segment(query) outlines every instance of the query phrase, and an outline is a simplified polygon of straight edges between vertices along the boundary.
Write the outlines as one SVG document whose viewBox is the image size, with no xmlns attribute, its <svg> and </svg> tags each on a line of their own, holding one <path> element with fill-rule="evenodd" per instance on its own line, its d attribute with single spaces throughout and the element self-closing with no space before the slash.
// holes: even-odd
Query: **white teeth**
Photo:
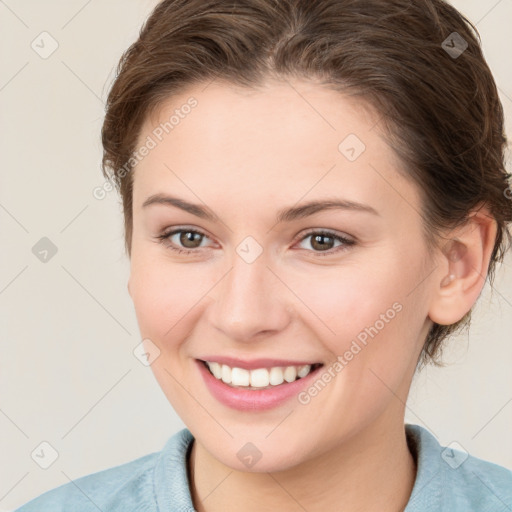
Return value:
<svg viewBox="0 0 512 512">
<path fill-rule="evenodd" d="M 229 384 L 231 383 L 231 377 L 232 371 L 230 367 L 226 365 L 222 365 L 221 370 L 221 379 L 224 383 Z"/>
<path fill-rule="evenodd" d="M 262 368 L 251 370 L 235 367 L 232 368 L 227 365 L 214 362 L 206 362 L 206 363 L 214 377 L 220 380 L 227 384 L 238 387 L 249 387 L 250 389 L 263 388 L 279 385 L 286 381 L 290 383 L 300 378 L 306 377 L 311 372 L 311 365 L 292 366 L 282 367 Z"/>
<path fill-rule="evenodd" d="M 222 368 L 220 364 L 216 362 L 211 362 L 213 363 L 209 363 L 209 367 L 215 377 L 220 380 L 222 376 Z"/>
<path fill-rule="evenodd" d="M 297 373 L 298 377 L 302 378 L 306 376 L 310 371 L 311 367 L 310 365 L 305 365 L 298 368 Z"/>
<path fill-rule="evenodd" d="M 296 380 L 297 372 L 296 368 L 293 366 L 288 366 L 284 371 L 284 379 L 288 382 L 292 382 Z"/>
<path fill-rule="evenodd" d="M 278 385 L 283 383 L 284 381 L 283 370 L 279 367 L 274 367 L 270 369 L 269 378 L 269 383 L 272 385 Z"/>
<path fill-rule="evenodd" d="M 235 367 L 231 372 L 231 383 L 236 386 L 248 386 L 250 381 L 250 375 L 248 370 Z"/>
<path fill-rule="evenodd" d="M 269 384 L 269 373 L 267 369 L 263 368 L 250 371 L 250 381 L 252 387 L 267 387 Z"/>
</svg>

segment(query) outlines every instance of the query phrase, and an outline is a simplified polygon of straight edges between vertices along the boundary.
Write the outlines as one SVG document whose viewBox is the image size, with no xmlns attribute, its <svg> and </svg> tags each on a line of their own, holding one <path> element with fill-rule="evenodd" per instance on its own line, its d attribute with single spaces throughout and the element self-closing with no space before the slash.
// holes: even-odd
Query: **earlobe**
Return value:
<svg viewBox="0 0 512 512">
<path fill-rule="evenodd" d="M 485 283 L 489 264 L 495 240 L 497 228 L 496 222 L 486 209 L 481 208 L 471 214 L 467 222 L 450 233 L 449 240 L 440 251 L 440 262 L 435 273 L 438 283 L 435 287 L 428 317 L 434 322 L 443 325 L 449 325 L 458 322 L 472 307 L 476 301 Z"/>
</svg>

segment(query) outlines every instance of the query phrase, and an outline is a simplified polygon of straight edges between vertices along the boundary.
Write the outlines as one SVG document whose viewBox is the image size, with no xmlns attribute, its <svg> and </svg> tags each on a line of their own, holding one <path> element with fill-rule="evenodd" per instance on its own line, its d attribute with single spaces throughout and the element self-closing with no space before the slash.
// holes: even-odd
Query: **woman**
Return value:
<svg viewBox="0 0 512 512">
<path fill-rule="evenodd" d="M 241 1 L 165 0 L 158 5 L 122 59 L 108 101 L 103 136 L 105 175 L 113 177 L 123 199 L 126 248 L 132 262 L 128 289 L 134 303 L 147 360 L 167 398 L 188 427 L 170 438 L 162 451 L 80 479 L 49 492 L 18 509 L 23 512 L 68 510 L 223 511 L 287 510 L 472 511 L 512 509 L 512 471 L 441 445 L 425 428 L 404 423 L 404 410 L 413 375 L 424 364 L 437 361 L 444 339 L 466 323 L 485 282 L 508 247 L 512 206 L 504 163 L 503 114 L 496 87 L 471 26 L 455 9 L 440 0 L 247 0 Z"/>
</svg>

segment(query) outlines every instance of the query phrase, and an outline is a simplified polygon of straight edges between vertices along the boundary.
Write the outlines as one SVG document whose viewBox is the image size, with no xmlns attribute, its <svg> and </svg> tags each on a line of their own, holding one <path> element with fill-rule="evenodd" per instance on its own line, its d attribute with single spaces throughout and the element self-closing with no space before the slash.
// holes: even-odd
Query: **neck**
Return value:
<svg viewBox="0 0 512 512">
<path fill-rule="evenodd" d="M 231 469 L 214 458 L 195 439 L 190 456 L 190 478 L 193 503 L 198 512 L 256 511 L 281 509 L 289 511 L 327 512 L 331 511 L 356 512 L 366 511 L 395 512 L 403 511 L 407 504 L 414 484 L 416 471 L 415 462 L 408 448 L 402 416 L 399 422 L 378 421 L 351 437 L 345 442 L 321 455 L 286 470 L 266 473 L 242 472 Z"/>
</svg>

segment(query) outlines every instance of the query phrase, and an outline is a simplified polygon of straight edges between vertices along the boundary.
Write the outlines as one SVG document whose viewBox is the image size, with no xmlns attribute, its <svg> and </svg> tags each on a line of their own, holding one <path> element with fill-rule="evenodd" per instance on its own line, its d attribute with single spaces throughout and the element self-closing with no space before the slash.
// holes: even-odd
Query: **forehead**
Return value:
<svg viewBox="0 0 512 512">
<path fill-rule="evenodd" d="M 224 82 L 215 82 L 208 84 L 197 84 L 161 103 L 146 119 L 141 134 L 146 134 L 162 127 L 166 144 L 177 146 L 186 138 L 189 143 L 193 138 L 198 146 L 215 145 L 220 153 L 225 150 L 226 157 L 248 159 L 252 156 L 263 157 L 262 149 L 278 149 L 280 154 L 289 147 L 295 149 L 293 153 L 287 152 L 288 159 L 295 154 L 312 155 L 323 153 L 326 159 L 339 156 L 338 144 L 348 134 L 355 134 L 361 139 L 378 139 L 378 132 L 371 133 L 379 117 L 365 102 L 344 96 L 313 81 L 270 81 L 255 89 L 251 89 Z M 233 146 L 232 141 L 243 142 L 242 151 Z M 262 148 L 251 141 L 265 144 Z M 188 107 L 193 99 L 195 106 Z"/>
<path fill-rule="evenodd" d="M 307 199 L 335 193 L 354 200 L 372 202 L 378 207 L 386 208 L 389 201 L 400 199 L 400 191 L 414 202 L 419 200 L 415 186 L 398 172 L 400 163 L 381 135 L 378 126 L 378 114 L 361 101 L 348 97 L 314 82 L 271 82 L 257 89 L 247 89 L 224 83 L 198 84 L 166 100 L 146 119 L 139 136 L 139 146 L 150 138 L 155 145 L 135 167 L 134 186 L 134 205 L 140 204 L 148 194 L 177 189 L 192 200 L 202 195 L 229 198 L 230 203 L 243 209 L 251 201 L 271 200 L 294 202 L 307 195 Z"/>
</svg>

